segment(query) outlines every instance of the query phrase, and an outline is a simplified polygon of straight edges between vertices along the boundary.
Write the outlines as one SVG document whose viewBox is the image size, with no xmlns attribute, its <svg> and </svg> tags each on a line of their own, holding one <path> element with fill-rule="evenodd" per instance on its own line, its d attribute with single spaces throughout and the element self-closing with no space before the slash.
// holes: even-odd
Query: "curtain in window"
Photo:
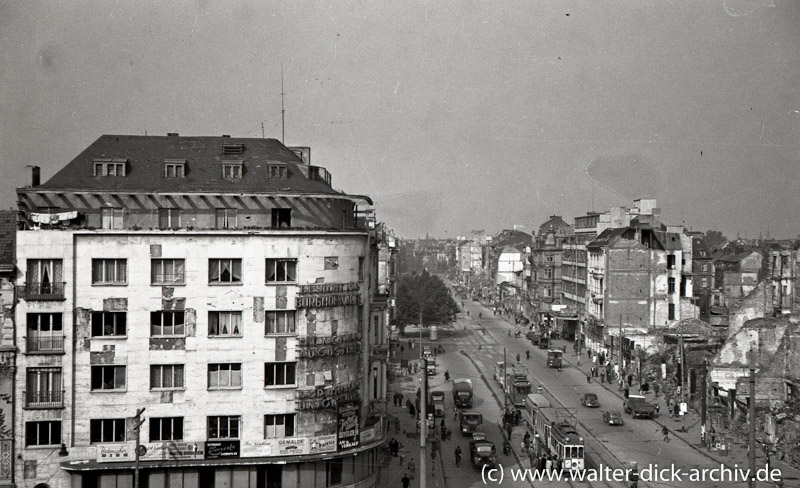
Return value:
<svg viewBox="0 0 800 488">
<path fill-rule="evenodd" d="M 230 382 L 231 380 L 230 386 L 242 386 L 241 366 L 237 364 L 238 365 L 231 365 Z"/>
</svg>

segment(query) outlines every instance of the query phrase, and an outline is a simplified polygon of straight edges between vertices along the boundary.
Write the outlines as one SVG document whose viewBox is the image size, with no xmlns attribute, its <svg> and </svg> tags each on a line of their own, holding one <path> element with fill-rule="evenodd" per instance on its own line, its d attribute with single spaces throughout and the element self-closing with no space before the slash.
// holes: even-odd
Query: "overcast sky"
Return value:
<svg viewBox="0 0 800 488">
<path fill-rule="evenodd" d="M 492 232 L 518 224 L 534 228 L 556 213 L 572 224 L 574 217 L 646 196 L 658 199 L 665 221 L 699 230 L 718 229 L 729 235 L 795 237 L 800 227 L 800 0 L 466 1 L 195 1 L 20 1 L 0 1 L 0 209 L 15 206 L 15 188 L 30 183 L 26 165 L 39 164 L 45 181 L 102 134 L 155 134 L 261 136 L 280 138 L 281 62 L 285 72 L 286 144 L 312 146 L 312 162 L 330 169 L 336 189 L 374 197 L 378 217 L 406 238 L 426 234 L 451 238 L 477 228 Z"/>
</svg>

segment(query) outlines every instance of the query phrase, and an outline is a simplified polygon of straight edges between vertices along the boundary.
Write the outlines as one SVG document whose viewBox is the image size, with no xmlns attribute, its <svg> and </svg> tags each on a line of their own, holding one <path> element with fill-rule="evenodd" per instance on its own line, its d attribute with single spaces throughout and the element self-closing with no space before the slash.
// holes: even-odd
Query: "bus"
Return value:
<svg viewBox="0 0 800 488">
<path fill-rule="evenodd" d="M 556 349 L 551 349 L 547 351 L 547 368 L 561 368 L 562 364 L 562 359 L 563 351 Z"/>
</svg>

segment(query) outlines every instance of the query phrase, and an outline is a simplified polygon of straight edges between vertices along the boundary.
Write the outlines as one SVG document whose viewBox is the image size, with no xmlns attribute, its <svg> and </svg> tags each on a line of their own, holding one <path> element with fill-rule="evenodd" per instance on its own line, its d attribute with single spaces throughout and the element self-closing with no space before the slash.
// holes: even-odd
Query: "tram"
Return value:
<svg viewBox="0 0 800 488">
<path fill-rule="evenodd" d="M 583 438 L 577 431 L 575 427 L 575 409 L 557 408 L 551 406 L 549 401 L 541 394 L 529 394 L 525 400 L 525 406 L 522 410 L 522 418 L 535 433 L 536 443 L 536 456 L 549 455 L 556 457 L 561 461 L 563 468 L 569 471 L 581 471 L 585 469 L 584 456 L 585 447 Z"/>
</svg>

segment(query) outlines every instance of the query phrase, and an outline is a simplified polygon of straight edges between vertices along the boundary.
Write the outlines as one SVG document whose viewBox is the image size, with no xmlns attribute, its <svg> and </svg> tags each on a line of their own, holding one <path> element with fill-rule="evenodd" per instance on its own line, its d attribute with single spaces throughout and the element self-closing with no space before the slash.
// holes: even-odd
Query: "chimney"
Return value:
<svg viewBox="0 0 800 488">
<path fill-rule="evenodd" d="M 37 187 L 41 184 L 40 177 L 40 168 L 41 167 L 33 165 L 35 166 L 31 166 L 31 186 L 33 187 Z"/>
</svg>

